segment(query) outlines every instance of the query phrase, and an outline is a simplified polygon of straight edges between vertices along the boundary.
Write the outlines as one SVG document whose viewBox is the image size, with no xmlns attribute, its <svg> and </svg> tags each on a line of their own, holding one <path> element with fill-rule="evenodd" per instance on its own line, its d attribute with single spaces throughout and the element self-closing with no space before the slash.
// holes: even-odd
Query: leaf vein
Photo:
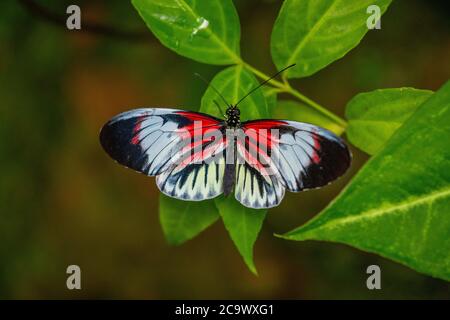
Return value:
<svg viewBox="0 0 450 320">
<path fill-rule="evenodd" d="M 405 212 L 408 209 L 419 205 L 432 203 L 438 199 L 443 198 L 450 195 L 450 186 L 442 190 L 435 192 L 419 197 L 411 197 L 389 208 L 385 208 L 367 211 L 355 216 L 349 216 L 337 219 L 324 224 L 319 228 L 330 227 L 338 227 L 346 224 L 358 222 L 368 219 L 377 217 L 386 214 L 392 214 Z"/>
</svg>

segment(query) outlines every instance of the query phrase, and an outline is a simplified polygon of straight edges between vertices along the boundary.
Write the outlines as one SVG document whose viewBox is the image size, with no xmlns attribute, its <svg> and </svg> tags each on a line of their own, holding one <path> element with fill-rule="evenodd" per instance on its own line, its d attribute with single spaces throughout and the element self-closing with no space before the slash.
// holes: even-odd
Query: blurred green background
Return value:
<svg viewBox="0 0 450 320">
<path fill-rule="evenodd" d="M 153 178 L 147 178 L 115 164 L 102 150 L 98 141 L 99 128 L 112 116 L 122 111 L 139 106 L 183 107 L 196 110 L 206 86 L 192 75 L 197 72 L 210 79 L 222 67 L 204 65 L 176 55 L 158 43 L 128 1 L 43 1 L 36 1 L 64 20 L 68 4 L 79 4 L 82 11 L 82 25 L 96 23 L 138 34 L 134 38 L 67 30 L 64 25 L 53 24 L 40 13 L 25 6 L 29 1 L 0 1 L 0 298 L 142 298 L 146 299 L 197 298 L 308 298 L 355 299 L 370 298 L 450 298 L 449 283 L 419 274 L 408 268 L 377 256 L 342 245 L 317 242 L 293 242 L 275 238 L 271 234 L 288 231 L 310 219 L 333 199 L 368 157 L 354 148 L 354 164 L 351 172 L 337 182 L 320 190 L 288 195 L 280 206 L 270 211 L 255 247 L 255 260 L 260 277 L 253 276 L 247 269 L 220 221 L 196 238 L 179 247 L 171 247 L 165 241 L 158 219 L 158 191 Z M 450 76 L 450 9 L 447 1 L 396 0 L 382 18 L 382 29 L 369 32 L 360 45 L 345 57 L 310 78 L 294 81 L 295 88 L 342 116 L 347 101 L 359 92 L 380 88 L 408 86 L 436 90 Z M 281 4 L 279 0 L 234 0 L 239 12 L 242 28 L 242 51 L 244 59 L 268 73 L 275 72 L 270 56 L 269 43 L 271 28 Z M 372 264 L 380 265 L 382 272 L 382 290 L 369 291 L 366 287 L 366 267 Z M 71 264 L 80 265 L 82 272 L 82 291 L 66 289 L 66 267 Z"/>
</svg>

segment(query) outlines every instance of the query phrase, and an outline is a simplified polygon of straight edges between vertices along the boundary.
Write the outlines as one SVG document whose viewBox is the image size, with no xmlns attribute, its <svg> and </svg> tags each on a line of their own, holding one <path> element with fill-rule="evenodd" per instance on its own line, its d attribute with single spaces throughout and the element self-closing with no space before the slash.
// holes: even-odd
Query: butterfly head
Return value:
<svg viewBox="0 0 450 320">
<path fill-rule="evenodd" d="M 240 111 L 235 105 L 231 105 L 226 111 L 226 122 L 229 127 L 233 127 L 234 128 L 239 126 L 240 124 Z"/>
</svg>

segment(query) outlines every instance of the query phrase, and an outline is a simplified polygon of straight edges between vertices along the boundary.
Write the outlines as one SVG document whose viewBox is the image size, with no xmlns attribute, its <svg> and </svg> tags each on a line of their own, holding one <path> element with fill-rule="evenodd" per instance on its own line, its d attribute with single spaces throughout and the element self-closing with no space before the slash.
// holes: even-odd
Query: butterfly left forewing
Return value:
<svg viewBox="0 0 450 320">
<path fill-rule="evenodd" d="M 123 165 L 150 176 L 157 176 L 157 185 L 163 193 L 175 198 L 187 200 L 205 200 L 216 196 L 223 192 L 223 174 L 224 168 L 223 151 L 225 147 L 225 141 L 223 137 L 224 125 L 223 121 L 205 114 L 173 109 L 143 108 L 122 113 L 111 119 L 102 129 L 100 135 L 100 142 L 107 153 L 118 162 Z"/>
</svg>

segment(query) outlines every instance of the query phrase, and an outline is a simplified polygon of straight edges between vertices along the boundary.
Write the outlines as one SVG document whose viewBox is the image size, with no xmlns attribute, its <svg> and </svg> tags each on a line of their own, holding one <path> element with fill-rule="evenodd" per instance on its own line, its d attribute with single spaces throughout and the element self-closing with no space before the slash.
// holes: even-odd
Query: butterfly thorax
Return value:
<svg viewBox="0 0 450 320">
<path fill-rule="evenodd" d="M 240 111 L 237 107 L 232 105 L 226 111 L 226 122 L 228 127 L 236 128 L 240 126 Z"/>
</svg>

